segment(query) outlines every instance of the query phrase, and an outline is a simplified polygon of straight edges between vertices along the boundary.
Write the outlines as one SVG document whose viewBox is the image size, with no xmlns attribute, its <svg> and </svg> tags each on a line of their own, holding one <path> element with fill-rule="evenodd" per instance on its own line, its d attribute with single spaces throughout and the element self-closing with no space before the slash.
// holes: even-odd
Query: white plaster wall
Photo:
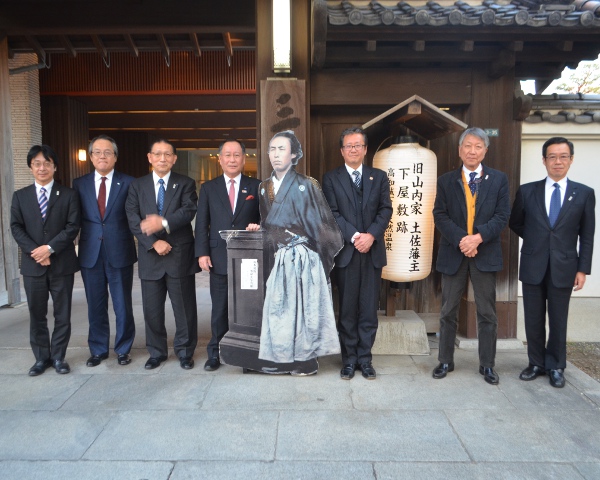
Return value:
<svg viewBox="0 0 600 480">
<path fill-rule="evenodd" d="M 581 125 L 570 122 L 559 124 L 544 122 L 537 124 L 531 124 L 523 122 L 521 165 L 521 184 L 541 179 L 546 177 L 546 170 L 542 162 L 542 145 L 549 138 L 553 136 L 562 136 L 573 142 L 575 150 L 574 161 L 568 173 L 568 178 L 594 188 L 597 199 L 600 194 L 600 123 L 593 123 Z M 598 243 L 598 232 L 600 228 L 600 206 L 596 206 L 596 242 L 592 268 L 592 274 L 588 276 L 583 290 L 573 293 L 573 298 L 580 297 L 600 297 L 600 247 Z M 519 282 L 519 295 L 521 295 L 521 286 Z"/>
</svg>

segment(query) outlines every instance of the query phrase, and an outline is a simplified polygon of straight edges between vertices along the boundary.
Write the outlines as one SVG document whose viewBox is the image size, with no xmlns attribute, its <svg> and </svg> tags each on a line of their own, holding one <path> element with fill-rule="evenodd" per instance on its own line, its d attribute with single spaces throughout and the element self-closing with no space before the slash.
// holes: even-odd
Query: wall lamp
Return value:
<svg viewBox="0 0 600 480">
<path fill-rule="evenodd" d="M 273 37 L 272 41 L 273 45 L 273 71 L 276 73 L 289 73 L 291 70 L 291 0 L 272 0 L 272 27 Z"/>
<path fill-rule="evenodd" d="M 81 161 L 86 161 L 87 159 L 87 153 L 85 149 L 78 149 L 78 160 Z"/>
</svg>

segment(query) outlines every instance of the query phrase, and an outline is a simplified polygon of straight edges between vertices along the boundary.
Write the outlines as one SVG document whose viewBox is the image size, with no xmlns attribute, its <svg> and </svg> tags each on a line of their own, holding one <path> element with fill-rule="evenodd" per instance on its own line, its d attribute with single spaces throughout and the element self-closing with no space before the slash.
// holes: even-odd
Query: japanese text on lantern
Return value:
<svg viewBox="0 0 600 480">
<path fill-rule="evenodd" d="M 414 162 L 411 167 L 388 168 L 387 173 L 390 185 L 390 197 L 395 207 L 394 212 L 385 233 L 386 251 L 393 251 L 394 243 L 401 243 L 408 247 L 409 272 L 420 272 L 420 263 L 422 243 L 421 218 L 423 214 L 423 193 L 424 183 L 422 178 L 423 172 L 423 162 Z"/>
</svg>

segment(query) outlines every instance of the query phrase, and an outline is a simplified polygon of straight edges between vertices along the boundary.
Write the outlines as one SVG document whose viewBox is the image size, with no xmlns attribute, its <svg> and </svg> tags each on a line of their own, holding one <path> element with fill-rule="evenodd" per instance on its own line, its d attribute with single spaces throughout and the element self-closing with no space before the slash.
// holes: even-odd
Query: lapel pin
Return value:
<svg viewBox="0 0 600 480">
<path fill-rule="evenodd" d="M 174 190 L 177 186 L 177 184 L 173 184 L 173 188 Z"/>
<path fill-rule="evenodd" d="M 118 183 L 116 184 L 120 186 L 120 182 L 116 182 Z"/>
<path fill-rule="evenodd" d="M 573 197 L 571 195 L 568 199 L 568 201 L 571 201 Z"/>
<path fill-rule="evenodd" d="M 373 177 L 369 177 L 369 180 L 372 181 L 373 179 Z"/>
<path fill-rule="evenodd" d="M 486 181 L 489 177 L 489 175 L 486 175 L 485 177 Z"/>
<path fill-rule="evenodd" d="M 247 189 L 244 188 L 242 191 L 242 193 L 247 194 Z"/>
<path fill-rule="evenodd" d="M 57 191 L 56 193 L 57 197 L 60 193 L 60 191 Z"/>
<path fill-rule="evenodd" d="M 304 185 L 300 185 L 299 188 L 299 189 L 301 192 L 305 191 L 305 187 Z"/>
</svg>

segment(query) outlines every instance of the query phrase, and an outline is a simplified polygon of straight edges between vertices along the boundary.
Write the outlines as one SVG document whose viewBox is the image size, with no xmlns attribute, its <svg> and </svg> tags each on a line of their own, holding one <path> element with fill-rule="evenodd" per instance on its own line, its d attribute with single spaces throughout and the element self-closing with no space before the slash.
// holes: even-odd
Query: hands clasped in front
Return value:
<svg viewBox="0 0 600 480">
<path fill-rule="evenodd" d="M 468 235 L 462 238 L 459 244 L 459 248 L 464 255 L 471 258 L 476 256 L 478 252 L 477 249 L 478 245 L 483 242 L 481 235 L 479 233 L 474 235 Z"/>
<path fill-rule="evenodd" d="M 149 214 L 145 219 L 141 221 L 140 228 L 145 235 L 149 236 L 160 231 L 164 229 L 162 222 L 164 217 L 154 214 Z M 153 245 L 154 250 L 161 256 L 167 255 L 171 251 L 172 247 L 169 243 L 164 240 L 157 240 Z"/>
</svg>

